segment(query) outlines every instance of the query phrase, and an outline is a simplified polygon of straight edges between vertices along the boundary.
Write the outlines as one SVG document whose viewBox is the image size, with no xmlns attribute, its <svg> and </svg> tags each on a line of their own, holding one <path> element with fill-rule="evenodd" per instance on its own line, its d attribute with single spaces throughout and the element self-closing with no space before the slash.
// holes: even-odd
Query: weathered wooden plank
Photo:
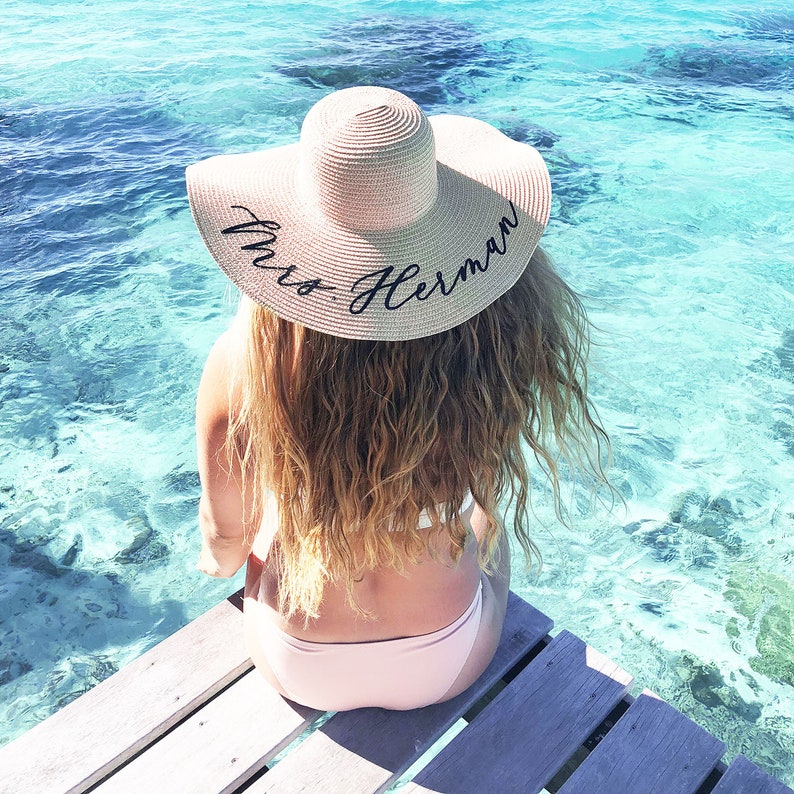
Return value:
<svg viewBox="0 0 794 794">
<path fill-rule="evenodd" d="M 256 670 L 252 670 L 139 755 L 91 792 L 99 794 L 119 794 L 123 792 L 156 792 L 162 790 L 164 776 L 178 782 L 178 790 L 188 792 L 209 792 L 216 794 L 232 792 L 262 769 L 266 763 L 295 738 L 322 713 L 291 702 L 280 696 Z"/>
<path fill-rule="evenodd" d="M 464 693 L 450 701 L 409 712 L 388 711 L 374 708 L 339 713 L 250 787 L 246 792 L 296 792 L 300 791 L 348 794 L 384 790 L 523 657 L 544 638 L 553 625 L 551 620 L 511 592 L 509 598 L 507 615 L 499 647 L 493 660 L 481 678 Z"/>
<path fill-rule="evenodd" d="M 562 631 L 501 694 L 423 770 L 405 790 L 465 793 L 482 791 L 531 793 L 540 791 L 625 695 L 632 680 L 631 676 L 567 631 Z"/>
<path fill-rule="evenodd" d="M 243 642 L 242 612 L 229 600 L 225 600 L 100 684 L 0 750 L 0 791 L 34 791 L 38 794 L 80 792 L 103 778 L 252 666 Z"/>
<path fill-rule="evenodd" d="M 738 755 L 731 764 L 721 779 L 713 790 L 712 794 L 794 794 L 791 788 L 764 772 L 742 755 Z"/>
<path fill-rule="evenodd" d="M 634 794 L 693 794 L 705 780 L 725 751 L 724 744 L 665 702 L 647 694 L 642 693 L 560 790 L 558 794 L 574 794 L 585 791 L 591 794 L 612 794 L 625 791 Z"/>
</svg>

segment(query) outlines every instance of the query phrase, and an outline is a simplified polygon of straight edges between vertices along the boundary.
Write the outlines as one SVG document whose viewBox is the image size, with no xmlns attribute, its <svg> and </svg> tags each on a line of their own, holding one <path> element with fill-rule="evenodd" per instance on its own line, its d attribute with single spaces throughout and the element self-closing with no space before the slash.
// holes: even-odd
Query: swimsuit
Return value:
<svg viewBox="0 0 794 794">
<path fill-rule="evenodd" d="M 287 697 L 306 706 L 327 711 L 337 711 L 374 706 L 396 710 L 413 709 L 441 701 L 455 682 L 472 651 L 480 626 L 483 598 L 481 580 L 471 604 L 453 623 L 430 634 L 370 642 L 323 643 L 294 638 L 270 621 L 260 621 L 257 626 L 257 639 L 271 669 Z"/>
<path fill-rule="evenodd" d="M 374 706 L 396 710 L 408 710 L 441 701 L 455 682 L 470 656 L 480 628 L 483 604 L 482 577 L 471 603 L 457 619 L 445 627 L 428 634 L 368 642 L 332 643 L 317 642 L 296 638 L 283 630 L 271 620 L 256 621 L 253 638 L 285 695 L 294 701 L 319 710 L 337 711 Z M 417 526 L 424 530 L 432 525 L 427 512 L 423 510 Z M 469 492 L 458 512 L 465 513 L 474 501 Z M 445 522 L 448 511 L 440 505 L 440 520 Z M 263 602 L 264 588 L 260 587 L 259 600 Z"/>
<path fill-rule="evenodd" d="M 427 510 L 423 510 L 420 514 L 418 524 L 418 529 L 427 529 L 434 525 Z M 463 514 L 471 507 L 474 502 L 473 494 L 469 491 L 465 497 L 458 511 L 459 514 Z M 440 523 L 444 523 L 449 520 L 447 514 L 447 510 L 444 506 L 440 506 L 440 513 L 439 517 Z"/>
</svg>

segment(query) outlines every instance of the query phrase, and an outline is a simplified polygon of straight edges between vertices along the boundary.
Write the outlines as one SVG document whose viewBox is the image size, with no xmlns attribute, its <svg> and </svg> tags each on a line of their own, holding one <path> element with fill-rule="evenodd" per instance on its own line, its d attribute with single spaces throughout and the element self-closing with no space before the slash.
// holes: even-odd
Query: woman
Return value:
<svg viewBox="0 0 794 794">
<path fill-rule="evenodd" d="M 299 143 L 250 154 L 215 157 L 187 169 L 188 191 L 194 218 L 208 250 L 243 294 L 237 320 L 211 351 L 198 392 L 197 427 L 202 494 L 199 517 L 204 540 L 198 568 L 213 576 L 231 576 L 248 560 L 245 599 L 246 634 L 252 660 L 283 695 L 317 709 L 340 710 L 366 706 L 406 709 L 450 699 L 471 685 L 492 659 L 503 625 L 510 577 L 509 547 L 499 511 L 505 500 L 513 502 L 512 530 L 527 555 L 535 551 L 526 527 L 530 474 L 524 457 L 530 449 L 548 476 L 559 509 L 557 461 L 561 455 L 600 476 L 600 444 L 606 438 L 592 415 L 586 392 L 586 320 L 581 305 L 537 246 L 549 215 L 551 192 L 546 166 L 534 148 L 510 140 L 486 123 L 457 115 L 428 118 L 408 97 L 388 89 L 365 87 L 337 91 L 316 104 L 305 118 Z"/>
</svg>

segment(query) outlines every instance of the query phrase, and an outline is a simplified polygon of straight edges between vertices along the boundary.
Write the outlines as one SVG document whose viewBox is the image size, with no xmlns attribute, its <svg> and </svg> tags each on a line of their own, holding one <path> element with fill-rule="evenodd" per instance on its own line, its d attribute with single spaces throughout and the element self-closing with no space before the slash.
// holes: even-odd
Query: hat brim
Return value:
<svg viewBox="0 0 794 794">
<path fill-rule="evenodd" d="M 186 176 L 190 205 L 199 233 L 212 256 L 233 283 L 251 298 L 287 319 L 339 337 L 381 340 L 412 339 L 442 332 L 475 316 L 510 288 L 525 269 L 549 219 L 551 188 L 547 167 L 534 147 L 513 141 L 487 123 L 468 117 L 447 115 L 430 117 L 436 144 L 438 196 L 430 210 L 412 224 L 394 230 L 373 232 L 351 229 L 326 217 L 303 198 L 299 183 L 300 143 L 252 153 L 217 156 L 188 167 Z"/>
</svg>

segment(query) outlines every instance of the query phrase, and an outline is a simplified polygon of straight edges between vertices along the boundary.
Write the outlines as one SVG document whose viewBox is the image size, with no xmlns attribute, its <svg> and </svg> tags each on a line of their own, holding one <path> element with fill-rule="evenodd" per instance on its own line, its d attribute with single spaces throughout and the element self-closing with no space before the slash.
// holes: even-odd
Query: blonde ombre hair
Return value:
<svg viewBox="0 0 794 794">
<path fill-rule="evenodd" d="M 423 555 L 434 532 L 448 543 L 452 560 L 460 559 L 468 536 L 459 509 L 470 491 L 488 519 L 479 549 L 479 564 L 486 569 L 494 560 L 502 527 L 500 508 L 513 504 L 513 531 L 529 560 L 539 553 L 528 532 L 530 477 L 525 444 L 548 476 L 558 516 L 562 517 L 559 464 L 564 459 L 599 482 L 604 480 L 601 458 L 608 442 L 587 395 L 588 320 L 580 300 L 554 270 L 547 256 L 538 248 L 516 285 L 476 316 L 445 332 L 409 341 L 364 341 L 331 336 L 285 320 L 244 296 L 239 316 L 245 350 L 236 380 L 241 395 L 231 414 L 226 445 L 242 464 L 242 488 L 251 506 L 250 526 L 258 528 L 270 490 L 278 507 L 279 608 L 286 617 L 301 613 L 306 621 L 317 616 L 326 581 L 344 581 L 351 606 L 357 609 L 352 588 L 361 571 L 389 565 L 399 570 Z M 431 532 L 418 526 L 423 509 L 435 526 Z"/>
</svg>

